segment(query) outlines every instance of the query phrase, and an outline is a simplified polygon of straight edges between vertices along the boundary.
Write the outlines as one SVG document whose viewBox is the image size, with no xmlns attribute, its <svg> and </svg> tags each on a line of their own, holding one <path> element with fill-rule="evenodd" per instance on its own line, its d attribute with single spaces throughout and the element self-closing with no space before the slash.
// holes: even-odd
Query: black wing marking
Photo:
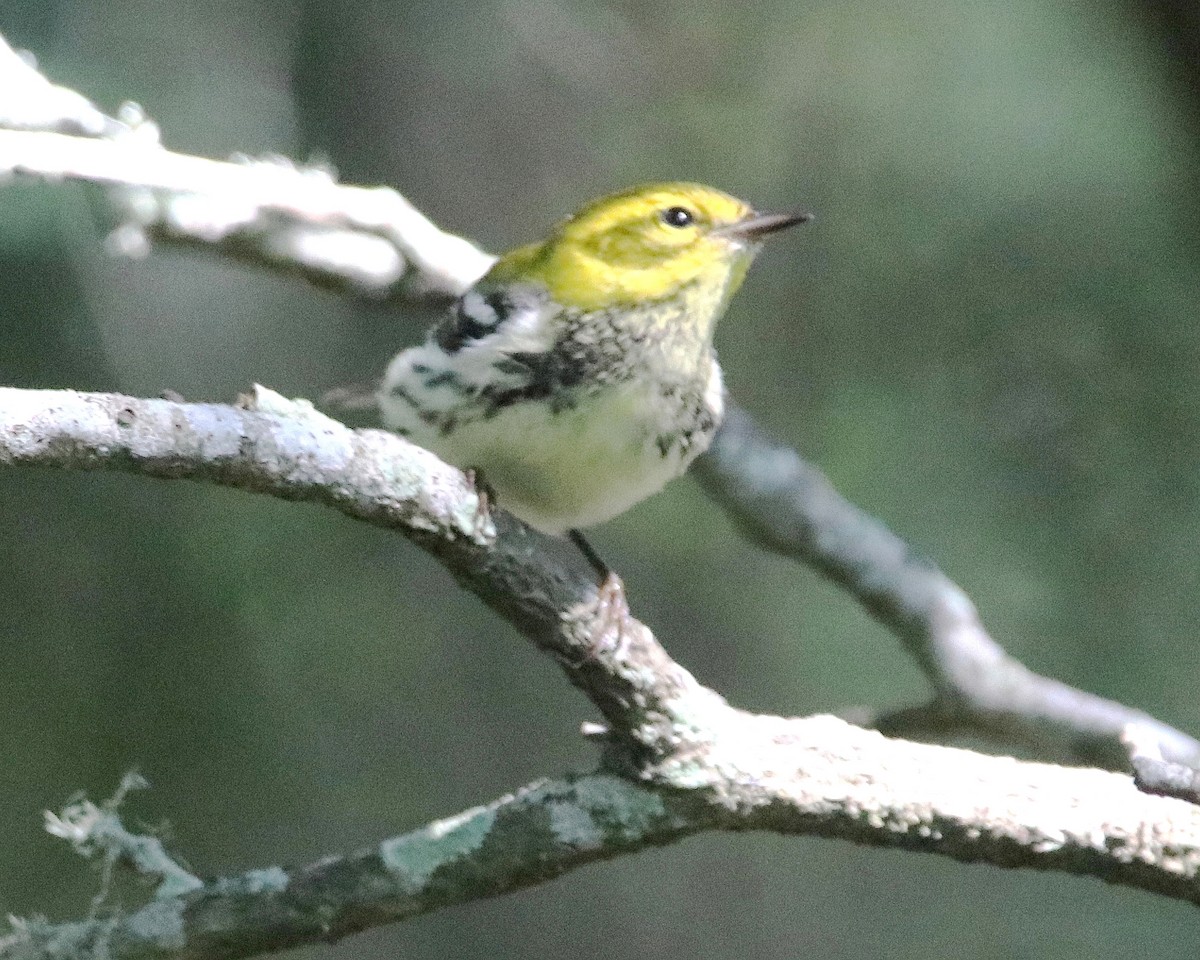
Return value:
<svg viewBox="0 0 1200 960">
<path fill-rule="evenodd" d="M 515 312 L 516 306 L 504 290 L 487 291 L 471 290 L 462 296 L 455 307 L 433 331 L 433 338 L 442 351 L 450 355 L 457 353 L 470 342 L 476 341 L 495 333 L 501 326 Z"/>
<path fill-rule="evenodd" d="M 548 400 L 554 413 L 574 408 L 589 385 L 598 385 L 614 379 L 618 371 L 604 351 L 595 345 L 580 343 L 566 336 L 557 341 L 553 348 L 544 352 L 509 352 L 494 363 L 495 370 L 518 380 L 518 384 L 508 382 L 501 386 L 485 388 L 480 394 L 489 402 L 484 416 L 490 417 L 509 405 L 525 401 Z"/>
</svg>

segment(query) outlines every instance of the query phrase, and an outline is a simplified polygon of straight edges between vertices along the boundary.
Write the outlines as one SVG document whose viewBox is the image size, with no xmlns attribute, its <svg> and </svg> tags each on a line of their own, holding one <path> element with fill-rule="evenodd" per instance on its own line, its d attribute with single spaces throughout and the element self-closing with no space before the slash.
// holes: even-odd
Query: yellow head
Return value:
<svg viewBox="0 0 1200 960">
<path fill-rule="evenodd" d="M 716 189 L 692 183 L 677 182 L 645 185 L 596 200 L 559 225 L 545 242 L 516 249 L 497 261 L 488 278 L 505 284 L 525 280 L 543 283 L 557 302 L 584 310 L 639 304 L 666 298 L 698 281 L 724 291 L 722 303 L 737 289 L 764 236 L 810 218 L 804 214 L 757 214 L 749 205 Z"/>
</svg>

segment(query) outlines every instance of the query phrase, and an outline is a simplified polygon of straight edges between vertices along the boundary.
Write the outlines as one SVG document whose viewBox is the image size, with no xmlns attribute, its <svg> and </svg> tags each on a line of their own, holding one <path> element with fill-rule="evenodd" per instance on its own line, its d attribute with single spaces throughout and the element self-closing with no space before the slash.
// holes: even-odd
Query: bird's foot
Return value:
<svg viewBox="0 0 1200 960">
<path fill-rule="evenodd" d="M 635 625 L 628 604 L 623 581 L 616 573 L 610 571 L 598 589 L 593 623 L 594 639 L 590 653 L 594 657 L 607 648 L 612 657 L 619 660 L 624 656 Z"/>
<path fill-rule="evenodd" d="M 474 519 L 475 532 L 478 533 L 485 529 L 491 520 L 491 509 L 497 502 L 494 490 L 488 485 L 481 472 L 474 468 L 467 468 L 464 472 L 467 482 L 475 490 L 477 501 Z"/>
</svg>

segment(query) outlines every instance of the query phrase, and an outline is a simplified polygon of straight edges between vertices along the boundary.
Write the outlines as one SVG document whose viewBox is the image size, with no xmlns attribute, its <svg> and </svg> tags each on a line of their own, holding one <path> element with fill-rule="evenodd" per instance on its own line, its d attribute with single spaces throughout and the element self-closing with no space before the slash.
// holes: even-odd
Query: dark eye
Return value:
<svg viewBox="0 0 1200 960">
<path fill-rule="evenodd" d="M 694 219 L 693 213 L 684 207 L 674 206 L 662 212 L 661 217 L 664 223 L 670 226 L 680 228 L 686 227 L 693 223 Z"/>
</svg>

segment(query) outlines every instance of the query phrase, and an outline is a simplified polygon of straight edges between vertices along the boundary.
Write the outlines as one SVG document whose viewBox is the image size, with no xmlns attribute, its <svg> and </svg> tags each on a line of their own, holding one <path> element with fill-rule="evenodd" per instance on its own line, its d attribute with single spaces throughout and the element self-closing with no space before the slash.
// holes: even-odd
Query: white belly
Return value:
<svg viewBox="0 0 1200 960">
<path fill-rule="evenodd" d="M 404 427 L 408 437 L 455 465 L 478 470 L 501 506 L 540 531 L 560 535 L 571 529 L 588 527 L 611 519 L 662 488 L 670 480 L 684 472 L 691 461 L 709 445 L 710 434 L 694 433 L 690 444 L 673 444 L 664 451 L 659 440 L 680 432 L 680 413 L 647 385 L 629 383 L 580 399 L 578 406 L 555 413 L 546 402 L 519 402 L 503 408 L 493 416 L 459 424 L 448 435 L 419 421 L 409 410 L 384 411 L 391 426 Z M 706 402 L 716 421 L 720 420 L 722 393 L 719 369 L 715 363 Z"/>
</svg>

